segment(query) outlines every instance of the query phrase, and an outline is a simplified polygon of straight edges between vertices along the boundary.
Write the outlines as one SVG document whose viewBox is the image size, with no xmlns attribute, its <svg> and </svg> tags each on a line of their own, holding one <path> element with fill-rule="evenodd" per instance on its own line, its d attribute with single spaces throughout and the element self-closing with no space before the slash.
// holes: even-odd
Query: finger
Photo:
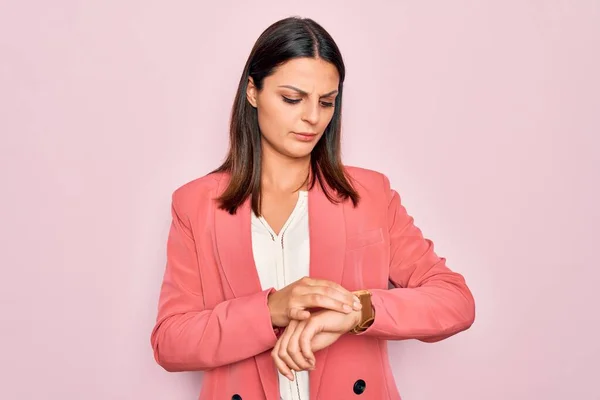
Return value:
<svg viewBox="0 0 600 400">
<path fill-rule="evenodd" d="M 295 307 L 290 309 L 288 317 L 291 319 L 296 319 L 294 320 L 302 321 L 310 318 L 311 315 L 309 311 L 304 310 L 301 308 Z"/>
<path fill-rule="evenodd" d="M 298 301 L 302 306 L 304 308 L 310 308 L 315 307 L 327 309 L 340 312 L 347 314 L 353 311 L 353 308 L 344 302 L 335 299 L 325 294 L 315 293 L 311 293 L 299 297 Z"/>
<path fill-rule="evenodd" d="M 299 342 L 300 336 L 304 328 L 307 324 L 307 321 L 303 321 L 299 323 L 294 332 L 291 336 L 288 345 L 288 353 L 294 362 L 303 370 L 308 370 L 313 368 L 314 362 L 312 359 L 306 359 L 301 351 Z"/>
<path fill-rule="evenodd" d="M 312 360 L 316 363 L 315 357 L 312 348 L 312 341 L 315 335 L 318 333 L 316 324 L 312 324 L 308 322 L 302 331 L 298 340 L 303 356 L 307 359 Z"/>
<path fill-rule="evenodd" d="M 316 287 L 315 288 L 317 292 L 325 296 L 329 297 L 342 303 L 351 306 L 354 310 L 359 310 L 362 308 L 360 300 L 357 296 L 350 292 L 346 291 L 343 293 L 333 288 L 324 286 Z"/>
<path fill-rule="evenodd" d="M 271 355 L 278 370 L 282 375 L 286 376 L 289 380 L 293 381 L 293 375 L 291 371 L 285 362 L 280 358 L 278 354 L 281 343 L 281 342 L 282 341 L 278 340 L 271 353 Z"/>
<path fill-rule="evenodd" d="M 290 339 L 296 328 L 299 322 L 295 320 L 292 320 L 286 329 L 284 333 L 280 338 L 281 343 L 278 351 L 278 355 L 280 359 L 284 361 L 289 368 L 299 372 L 301 369 L 293 360 L 289 354 L 287 350 Z"/>
<path fill-rule="evenodd" d="M 357 296 L 333 282 L 325 281 L 318 281 L 326 283 L 328 282 L 335 287 L 331 287 L 329 284 L 315 285 L 310 282 L 305 286 L 300 288 L 299 294 L 303 295 L 310 294 L 318 294 L 329 297 L 341 303 L 342 309 L 336 309 L 336 311 L 342 311 L 344 303 L 356 310 L 360 310 L 361 306 L 360 300 Z M 343 290 L 337 290 L 338 287 Z"/>
<path fill-rule="evenodd" d="M 351 291 L 350 291 L 339 284 L 335 282 L 327 280 L 322 279 L 318 279 L 308 278 L 305 282 L 306 285 L 313 286 L 327 287 L 335 290 L 339 292 L 343 295 L 347 295 L 354 296 Z"/>
</svg>

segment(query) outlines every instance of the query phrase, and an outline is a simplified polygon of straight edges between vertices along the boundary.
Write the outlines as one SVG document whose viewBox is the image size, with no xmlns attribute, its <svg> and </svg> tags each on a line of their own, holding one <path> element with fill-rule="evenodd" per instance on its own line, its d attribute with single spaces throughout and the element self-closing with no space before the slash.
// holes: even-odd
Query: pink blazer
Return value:
<svg viewBox="0 0 600 400">
<path fill-rule="evenodd" d="M 334 400 L 356 398 L 373 400 L 400 399 L 388 360 L 387 340 L 416 339 L 427 342 L 439 341 L 470 327 L 474 320 L 475 310 L 473 297 L 462 276 L 446 267 L 445 259 L 435 255 L 432 242 L 424 238 L 402 205 L 398 193 L 392 190 L 385 175 L 370 170 L 346 167 L 362 199 L 356 209 L 349 200 L 337 205 L 328 201 L 318 184 L 309 192 L 310 276 L 337 282 L 349 290 L 370 289 L 377 318 L 368 330 L 358 335 L 344 335 L 329 347 L 316 353 L 316 369 L 310 372 L 310 399 Z M 160 295 L 157 320 L 151 338 L 155 359 L 167 371 L 205 371 L 199 399 L 278 400 L 277 372 L 270 354 L 277 340 L 271 324 L 266 297 L 274 288 L 261 288 L 252 253 L 249 199 L 234 216 L 217 208 L 214 198 L 225 189 L 228 179 L 226 174 L 211 174 L 188 183 L 177 189 L 172 196 L 172 221 L 167 246 L 167 261 Z"/>
</svg>

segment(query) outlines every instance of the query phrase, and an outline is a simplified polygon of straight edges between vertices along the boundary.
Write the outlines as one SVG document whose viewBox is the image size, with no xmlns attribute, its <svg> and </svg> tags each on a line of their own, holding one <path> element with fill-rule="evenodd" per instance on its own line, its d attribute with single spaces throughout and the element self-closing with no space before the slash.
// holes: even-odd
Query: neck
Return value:
<svg viewBox="0 0 600 400">
<path fill-rule="evenodd" d="M 293 192 L 299 189 L 307 191 L 308 177 L 310 169 L 310 155 L 302 158 L 293 158 L 287 157 L 275 151 L 268 146 L 263 146 L 261 169 L 261 186 L 269 191 L 288 192 Z"/>
</svg>

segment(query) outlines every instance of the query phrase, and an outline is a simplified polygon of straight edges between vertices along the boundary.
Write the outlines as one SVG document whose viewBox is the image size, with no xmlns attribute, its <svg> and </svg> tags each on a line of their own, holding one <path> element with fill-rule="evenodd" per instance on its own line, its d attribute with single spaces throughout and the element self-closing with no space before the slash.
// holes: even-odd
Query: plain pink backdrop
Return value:
<svg viewBox="0 0 600 400">
<path fill-rule="evenodd" d="M 396 342 L 389 344 L 394 370 L 404 400 L 520 400 L 599 399 L 598 370 L 600 328 L 598 247 L 600 159 L 600 3 L 596 1 L 355 1 L 254 2 L 78 1 L 1 1 L 0 5 L 0 161 L 1 331 L 0 397 L 4 399 L 167 400 L 196 398 L 202 376 L 196 373 L 168 374 L 154 363 L 149 340 L 164 266 L 171 191 L 183 183 L 209 171 L 221 161 L 226 149 L 229 111 L 243 65 L 256 37 L 273 21 L 289 15 L 310 16 L 325 26 L 339 43 L 347 65 L 344 106 L 344 154 L 346 163 L 386 172 L 417 223 L 452 267 L 465 275 L 477 301 L 477 320 L 470 330 L 438 344 Z"/>
</svg>

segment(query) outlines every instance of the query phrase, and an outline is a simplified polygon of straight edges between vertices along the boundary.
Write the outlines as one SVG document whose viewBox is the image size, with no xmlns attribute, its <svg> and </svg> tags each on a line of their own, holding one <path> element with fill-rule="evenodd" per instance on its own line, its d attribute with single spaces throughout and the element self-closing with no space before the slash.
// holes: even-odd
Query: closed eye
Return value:
<svg viewBox="0 0 600 400">
<path fill-rule="evenodd" d="M 283 101 L 290 104 L 296 104 L 300 102 L 302 100 L 300 99 L 291 99 L 285 96 L 282 96 Z M 335 103 L 322 101 L 320 102 L 323 107 L 333 107 Z"/>
<path fill-rule="evenodd" d="M 302 100 L 300 99 L 292 99 L 285 97 L 287 96 L 282 96 L 283 100 L 288 103 L 292 104 L 296 104 L 300 102 Z"/>
</svg>

